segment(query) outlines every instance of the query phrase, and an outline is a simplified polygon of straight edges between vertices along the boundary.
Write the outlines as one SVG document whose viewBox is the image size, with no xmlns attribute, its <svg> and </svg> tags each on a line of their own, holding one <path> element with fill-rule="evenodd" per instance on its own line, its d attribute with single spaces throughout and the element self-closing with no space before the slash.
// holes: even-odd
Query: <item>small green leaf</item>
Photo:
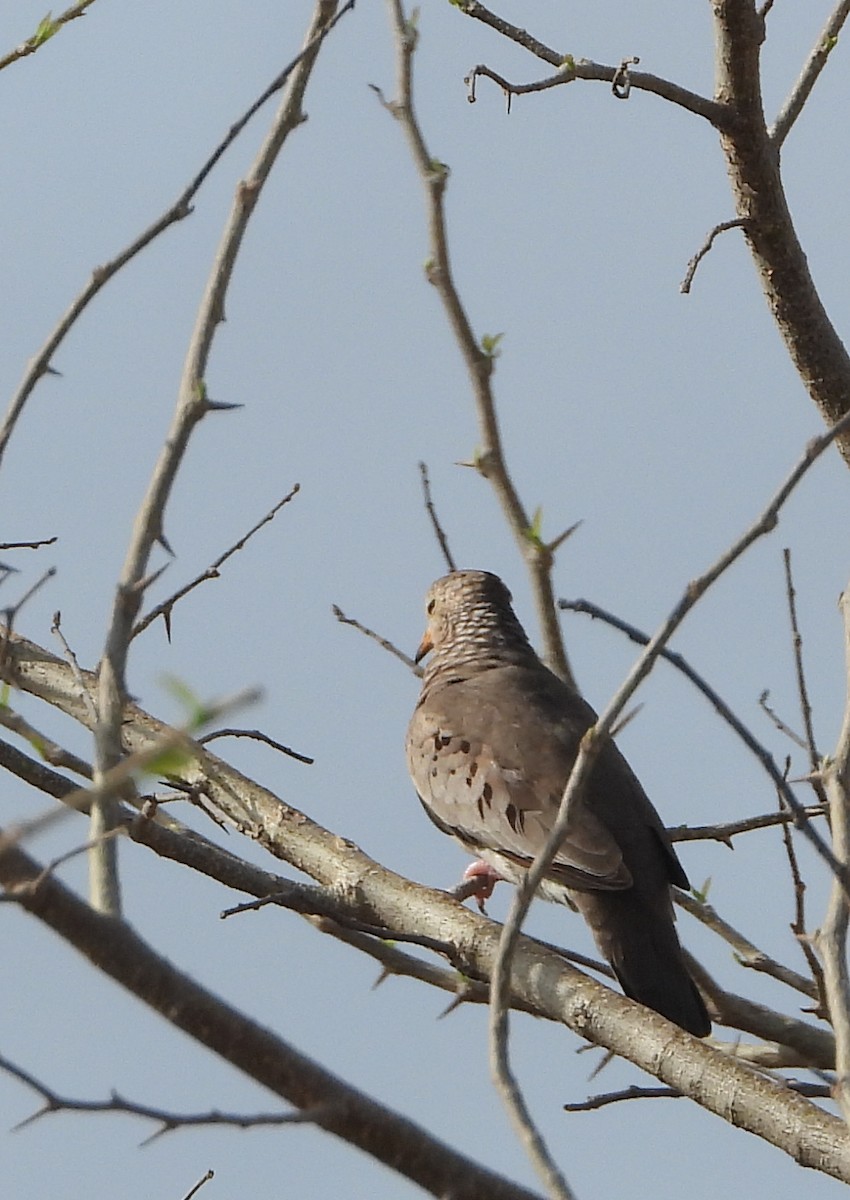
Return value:
<svg viewBox="0 0 850 1200">
<path fill-rule="evenodd" d="M 574 56 L 570 54 L 566 54 L 559 64 L 560 71 L 568 72 L 574 72 L 576 66 Z"/>
<path fill-rule="evenodd" d="M 701 903 L 703 904 L 707 903 L 708 897 L 712 882 L 711 877 L 707 877 L 700 888 L 692 887 L 691 892 L 694 897 Z"/>
<path fill-rule="evenodd" d="M 50 10 L 40 21 L 34 34 L 30 39 L 30 45 L 35 48 L 40 46 L 50 39 L 57 32 L 60 27 L 60 23 L 52 18 L 52 13 Z"/>
<path fill-rule="evenodd" d="M 493 359 L 498 358 L 501 352 L 500 344 L 504 335 L 503 332 L 495 335 L 484 334 L 481 339 L 481 347 L 486 356 Z"/>
<path fill-rule="evenodd" d="M 33 734 L 28 740 L 30 745 L 43 761 L 46 757 L 46 742 L 38 734 Z"/>
<path fill-rule="evenodd" d="M 172 747 L 150 761 L 145 768 L 145 774 L 178 779 L 182 776 L 184 768 L 192 761 L 192 757 L 187 750 L 176 747 Z"/>
<path fill-rule="evenodd" d="M 528 540 L 539 549 L 543 549 L 542 530 L 542 507 L 538 506 L 534 512 L 531 525 L 525 530 L 525 535 Z"/>
<path fill-rule="evenodd" d="M 184 709 L 184 724 L 190 732 L 206 723 L 209 718 L 209 709 L 183 681 L 174 676 L 167 675 L 163 679 L 163 685 Z"/>
</svg>

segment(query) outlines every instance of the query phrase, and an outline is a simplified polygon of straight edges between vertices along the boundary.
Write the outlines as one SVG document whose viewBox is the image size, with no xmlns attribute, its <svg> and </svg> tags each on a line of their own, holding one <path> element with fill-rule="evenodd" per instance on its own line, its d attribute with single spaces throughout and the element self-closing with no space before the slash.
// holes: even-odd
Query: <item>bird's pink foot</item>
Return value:
<svg viewBox="0 0 850 1200">
<path fill-rule="evenodd" d="M 481 912 L 485 911 L 485 903 L 491 896 L 496 884 L 505 879 L 492 866 L 481 860 L 475 860 L 464 872 L 461 883 L 453 889 L 451 894 L 461 901 L 474 897 Z"/>
</svg>

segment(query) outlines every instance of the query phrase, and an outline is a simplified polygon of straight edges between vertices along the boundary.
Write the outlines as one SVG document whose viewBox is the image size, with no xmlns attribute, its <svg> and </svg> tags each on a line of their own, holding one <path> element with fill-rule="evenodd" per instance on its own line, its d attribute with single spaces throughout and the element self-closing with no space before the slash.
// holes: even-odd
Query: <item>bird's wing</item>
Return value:
<svg viewBox="0 0 850 1200">
<path fill-rule="evenodd" d="M 554 823 L 575 754 L 547 726 L 529 734 L 527 722 L 521 728 L 507 715 L 483 702 L 466 686 L 434 692 L 415 711 L 408 734 L 408 763 L 417 791 L 428 812 L 441 829 L 452 834 L 474 853 L 495 852 L 522 868 L 527 867 L 542 847 Z M 569 828 L 550 869 L 548 877 L 571 888 L 617 890 L 631 886 L 632 878 L 617 840 L 582 799 L 574 807 Z M 582 731 L 573 739 L 576 748 Z"/>
</svg>

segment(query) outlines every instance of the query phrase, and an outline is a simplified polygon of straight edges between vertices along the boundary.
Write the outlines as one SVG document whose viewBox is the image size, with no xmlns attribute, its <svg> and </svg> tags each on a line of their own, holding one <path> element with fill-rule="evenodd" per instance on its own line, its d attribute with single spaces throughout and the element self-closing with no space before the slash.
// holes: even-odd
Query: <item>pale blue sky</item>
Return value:
<svg viewBox="0 0 850 1200">
<path fill-rule="evenodd" d="M 424 457 L 458 563 L 500 572 L 535 634 L 523 567 L 484 480 L 455 464 L 473 453 L 477 429 L 463 365 L 422 267 L 427 254 L 421 191 L 400 130 L 365 85 L 394 89 L 394 62 L 384 3 L 361 0 L 324 48 L 305 105 L 311 119 L 293 137 L 252 221 L 206 378 L 211 396 L 246 407 L 206 419 L 194 438 L 166 519 L 175 559 L 150 598 L 161 599 L 203 568 L 299 480 L 303 492 L 223 573 L 176 609 L 172 646 L 155 626 L 135 645 L 128 680 L 143 706 L 166 718 L 178 714 L 162 678 L 176 674 L 204 697 L 262 683 L 266 699 L 245 721 L 317 758 L 306 768 L 243 742 L 226 753 L 236 764 L 391 868 L 437 887 L 455 883 L 466 860 L 425 821 L 405 772 L 401 745 L 418 686 L 400 664 L 330 616 L 333 602 L 411 650 L 421 636 L 423 591 L 444 568 L 423 511 L 416 462 Z M 716 136 L 704 122 L 646 94 L 618 104 L 604 84 L 579 84 L 516 100 L 509 118 L 496 88 L 481 80 L 477 105 L 467 104 L 462 76 L 479 61 L 520 82 L 548 71 L 443 0 L 422 0 L 416 98 L 430 152 L 452 168 L 447 204 L 456 277 L 477 334 L 504 332 L 495 384 L 510 466 L 529 510 L 542 505 L 546 535 L 582 519 L 555 570 L 558 595 L 589 597 L 648 629 L 656 627 L 684 588 L 755 517 L 821 423 L 788 362 L 737 232 L 719 238 L 687 298 L 677 292 L 688 261 L 713 225 L 734 215 Z M 1 73 L 3 407 L 32 355 L 97 264 L 111 257 L 173 201 L 229 126 L 298 49 L 312 3 L 98 3 L 36 55 Z M 173 408 L 183 351 L 231 196 L 267 126 L 263 113 L 217 167 L 194 210 L 108 285 L 68 338 L 30 402 L 0 472 L 3 541 L 58 535 L 56 547 L 14 557 L 26 583 L 54 563 L 59 573 L 21 615 L 21 631 L 48 646 L 54 610 L 83 664 L 95 664 L 130 525 Z M 133 846 L 122 850 L 128 917 L 158 948 L 306 1052 L 494 1168 L 535 1185 L 487 1078 L 485 1012 L 469 1008 L 437 1022 L 446 999 L 409 980 L 371 989 L 376 969 L 281 910 L 218 921 L 232 895 Z M 36 1104 L 22 1087 L 0 1074 L 0 1138 L 4 1183 L 15 1200 L 178 1197 L 210 1166 L 205 1196 L 412 1197 L 420 1191 L 346 1146 L 308 1128 L 176 1133 L 139 1152 L 148 1127 L 125 1118 L 57 1116 L 13 1136 L 5 1131 Z M 701 1200 L 755 1186 L 775 1200 L 830 1200 L 840 1187 L 684 1101 L 628 1104 L 568 1117 L 560 1105 L 646 1078 L 619 1061 L 588 1083 L 598 1058 L 565 1029 L 514 1019 L 515 1062 L 537 1117 L 581 1198 L 619 1194 Z M 756 709 L 762 688 L 792 725 L 798 724 L 780 550 L 792 546 L 817 734 L 829 752 L 838 731 L 845 679 L 836 599 L 847 580 L 850 476 L 834 450 L 815 467 L 768 538 L 705 599 L 676 642 L 781 759 L 790 749 Z M 136 1100 L 175 1109 L 271 1109 L 274 1099 L 171 1029 L 8 904 L 3 909 L 2 1051 L 62 1092 L 91 1099 L 115 1089 Z M 664 666 L 642 692 L 643 708 L 620 742 L 668 824 L 729 819 L 772 809 L 770 783 L 703 702 Z M 640 54 L 642 67 L 708 94 L 713 71 L 709 4 L 505 2 L 497 10 L 564 52 L 610 62 Z M 782 154 L 790 202 L 817 283 L 841 331 L 848 311 L 846 47 L 840 46 Z M 777 834 L 740 838 L 734 851 L 692 843 L 681 854 L 695 884 L 711 875 L 713 903 L 768 951 L 799 967 L 787 873 Z M 768 103 L 781 102 L 831 6 L 776 4 L 764 57 Z M 630 666 L 632 650 L 616 633 L 570 616 L 564 629 L 582 688 L 600 707 Z M 683 915 L 680 935 L 729 987 L 795 1012 L 796 996 L 737 967 L 726 949 Z M 537 905 L 529 928 L 587 951 L 587 933 L 567 910 Z M 44 13 L 39 3 L 6 1 L 0 10 L 0 51 L 23 41 Z M 44 801 L 7 779 L 1 808 L 3 824 L 40 812 Z M 803 847 L 813 927 L 823 910 L 826 881 Z M 44 857 L 85 840 L 81 821 L 33 846 Z M 89 754 L 84 735 L 56 720 L 56 733 Z M 24 712 L 45 727 L 46 714 L 24 701 Z M 80 861 L 61 877 L 82 882 Z M 255 847 L 230 842 L 266 866 Z"/>
</svg>

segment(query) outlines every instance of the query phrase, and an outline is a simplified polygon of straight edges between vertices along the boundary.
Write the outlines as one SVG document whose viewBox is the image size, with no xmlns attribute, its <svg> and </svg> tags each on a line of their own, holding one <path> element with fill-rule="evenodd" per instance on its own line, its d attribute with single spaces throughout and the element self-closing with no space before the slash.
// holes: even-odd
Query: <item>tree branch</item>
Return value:
<svg viewBox="0 0 850 1200">
<path fill-rule="evenodd" d="M 452 1195 L 457 1200 L 476 1200 L 484 1195 L 499 1200 L 540 1200 L 533 1193 L 500 1177 L 430 1136 L 425 1130 L 351 1086 L 195 982 L 159 955 L 123 921 L 95 911 L 53 878 L 44 878 L 34 893 L 23 887 L 40 873 L 40 866 L 18 849 L 0 849 L 0 879 L 6 888 L 21 888 L 19 903 L 82 953 L 95 966 L 137 996 L 176 1027 L 306 1113 L 321 1128 L 358 1147 L 436 1196 Z"/>
<path fill-rule="evenodd" d="M 678 1031 L 657 1015 L 642 1009 L 637 1037 L 633 1003 L 576 970 L 559 955 L 527 939 L 521 939 L 511 970 L 513 997 L 572 1029 L 581 1037 L 610 1049 L 726 1120 L 732 1112 L 736 1123 L 784 1150 L 798 1161 L 850 1183 L 850 1139 L 841 1121 L 769 1080 Z M 480 979 L 491 978 L 500 930 L 492 921 L 464 908 L 443 893 L 419 887 L 381 867 L 349 841 L 321 828 L 306 816 L 201 747 L 195 747 L 195 759 L 183 770 L 185 782 L 198 784 L 231 824 L 275 855 L 357 905 L 363 915 L 384 928 L 415 931 L 451 944 L 465 975 Z M 10 636 L 5 669 L 16 685 L 86 724 L 88 717 L 67 663 L 18 635 Z M 123 728 L 126 750 L 148 746 L 168 728 L 130 702 L 125 707 Z M 95 914 L 100 929 L 116 923 Z M 765 1032 L 758 1035 L 784 1041 Z"/>
<path fill-rule="evenodd" d="M 612 67 L 558 52 L 544 44 L 524 30 L 499 17 L 476 0 L 458 0 L 454 5 L 467 15 L 484 23 L 542 60 L 559 69 L 563 74 L 562 82 L 566 83 L 576 79 L 607 82 L 613 85 L 622 74 L 622 66 Z M 732 115 L 725 105 L 692 92 L 670 81 L 645 72 L 630 71 L 628 77 L 630 88 L 656 95 L 707 120 L 718 129 L 727 127 L 732 122 Z M 500 86 L 510 91 L 540 90 L 540 85 L 531 85 L 527 88 L 510 85 L 499 77 Z M 475 72 L 494 76 L 487 68 L 476 67 Z M 554 86 L 556 79 L 545 81 L 545 86 Z"/>
<path fill-rule="evenodd" d="M 735 113 L 735 123 L 721 132 L 721 145 L 725 155 L 738 217 L 745 222 L 744 231 L 765 296 L 794 365 L 827 425 L 832 426 L 847 411 L 850 392 L 850 356 L 824 308 L 813 281 L 790 214 L 781 179 L 778 146 L 767 131 L 763 109 L 760 76 L 760 55 L 764 34 L 764 22 L 751 0 L 718 0 L 712 6 L 717 47 L 716 100 Z M 839 443 L 844 458 L 850 465 L 850 439 L 845 432 Z"/>
<path fill-rule="evenodd" d="M 413 62 L 417 36 L 414 21 L 406 19 L 400 1 L 388 0 L 397 45 L 397 97 L 392 103 L 385 100 L 379 88 L 374 88 L 385 107 L 401 123 L 426 193 L 430 246 L 426 271 L 428 280 L 437 289 L 454 336 L 466 364 L 472 388 L 479 428 L 480 445 L 470 464 L 491 484 L 528 570 L 542 634 L 545 659 L 551 669 L 575 687 L 558 622 L 551 576 L 554 554 L 560 538 L 547 546 L 538 535 L 510 476 L 502 443 L 491 380 L 498 352 L 498 336 L 485 336 L 478 343 L 455 283 L 449 253 L 444 207 L 444 197 L 450 169 L 430 154 L 415 114 L 413 100 Z"/>
</svg>

